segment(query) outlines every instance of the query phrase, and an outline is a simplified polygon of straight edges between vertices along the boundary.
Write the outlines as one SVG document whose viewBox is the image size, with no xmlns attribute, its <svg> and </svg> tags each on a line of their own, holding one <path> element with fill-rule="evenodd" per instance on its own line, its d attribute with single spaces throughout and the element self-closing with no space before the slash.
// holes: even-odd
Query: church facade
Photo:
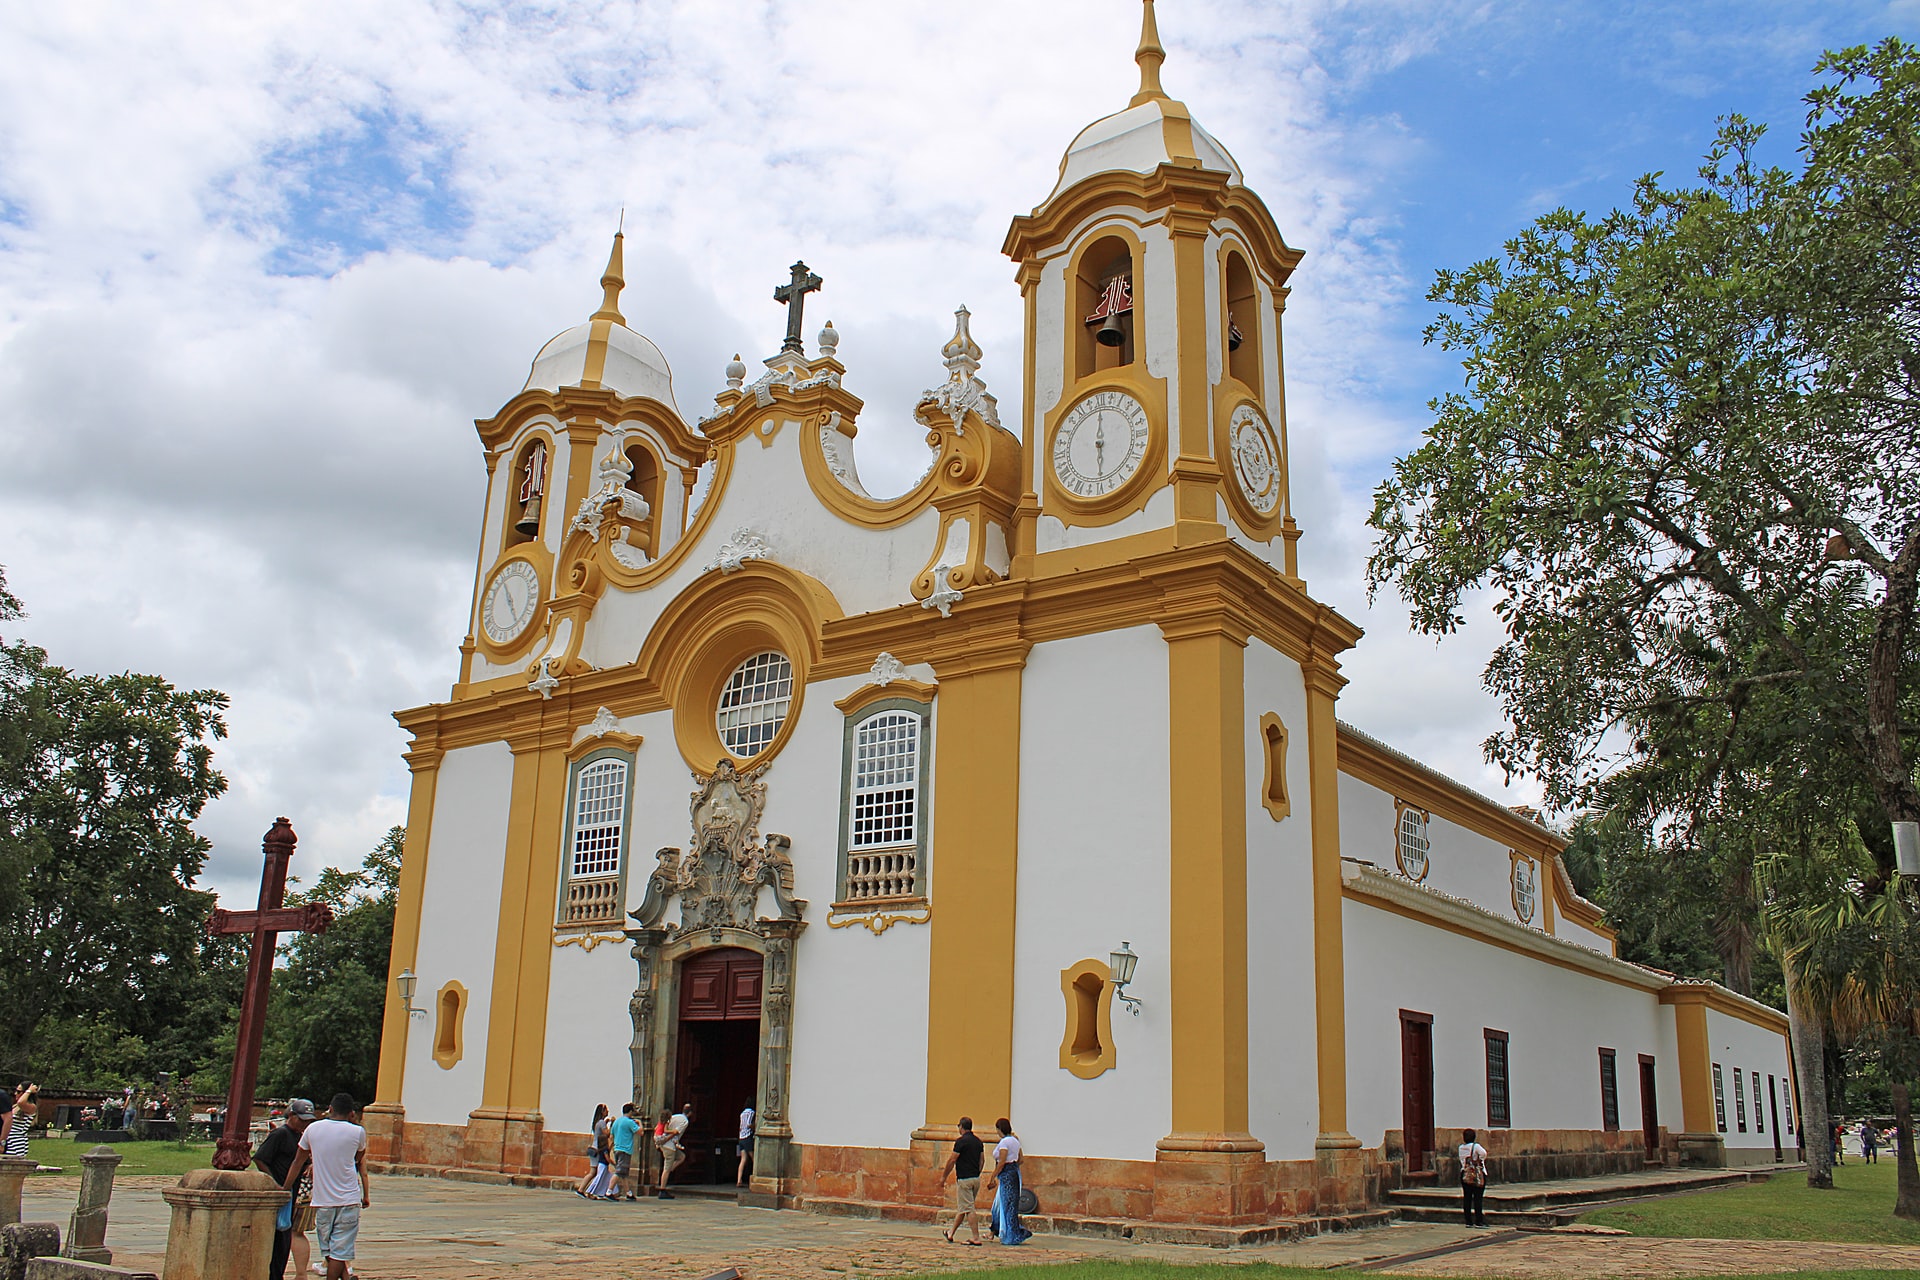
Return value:
<svg viewBox="0 0 1920 1280">
<path fill-rule="evenodd" d="M 737 356 L 709 412 L 686 418 L 659 348 L 624 323 L 618 236 L 596 313 L 540 350 L 523 391 L 478 427 L 489 476 L 470 627 L 449 699 L 400 713 L 413 780 L 376 1103 L 367 1110 L 376 1167 L 523 1181 L 579 1176 L 593 1105 L 633 1100 L 648 1121 L 695 1103 L 688 1178 L 731 1183 L 735 1117 L 754 1105 L 754 1202 L 861 1213 L 928 1213 L 958 1117 L 1013 1119 L 1044 1214 L 1240 1232 L 1367 1209 L 1400 1182 L 1445 1175 L 1459 1129 L 1480 1129 L 1500 1180 L 1633 1168 L 1649 1161 L 1737 1164 L 1779 1160 L 1798 1136 L 1783 1015 L 1731 992 L 1620 961 L 1598 909 L 1572 892 L 1555 833 L 1340 722 L 1341 659 L 1361 630 L 1312 596 L 1297 570 L 1281 339 L 1290 276 L 1300 262 L 1226 150 L 1164 92 L 1149 0 L 1136 96 L 1073 139 L 1054 190 L 1005 237 L 1026 310 L 1019 420 L 1002 421 L 962 308 L 942 354 L 948 375 L 912 408 L 929 448 L 926 474 L 903 495 L 877 499 L 861 486 L 852 446 L 863 407 L 829 324 L 807 352 L 801 307 L 820 280 L 795 264 L 786 344 L 752 376 Z"/>
</svg>

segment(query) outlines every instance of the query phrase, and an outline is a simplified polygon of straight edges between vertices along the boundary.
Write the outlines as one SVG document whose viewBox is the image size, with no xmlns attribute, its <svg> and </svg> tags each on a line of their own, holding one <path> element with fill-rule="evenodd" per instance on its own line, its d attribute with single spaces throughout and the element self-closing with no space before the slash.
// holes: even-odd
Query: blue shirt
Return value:
<svg viewBox="0 0 1920 1280">
<path fill-rule="evenodd" d="M 622 1114 L 612 1125 L 612 1149 L 616 1152 L 633 1153 L 635 1138 L 641 1126 L 629 1116 Z"/>
</svg>

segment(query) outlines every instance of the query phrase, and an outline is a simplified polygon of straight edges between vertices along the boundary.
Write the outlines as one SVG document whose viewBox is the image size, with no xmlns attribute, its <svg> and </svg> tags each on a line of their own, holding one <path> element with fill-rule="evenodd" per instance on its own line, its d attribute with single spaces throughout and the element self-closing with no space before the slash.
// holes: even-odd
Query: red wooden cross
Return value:
<svg viewBox="0 0 1920 1280">
<path fill-rule="evenodd" d="M 209 935 L 251 934 L 247 982 L 241 1005 L 224 1127 L 212 1164 L 217 1169 L 242 1170 L 248 1167 L 250 1153 L 249 1132 L 277 934 L 283 931 L 323 933 L 333 919 L 331 909 L 322 903 L 289 908 L 283 905 L 289 864 L 297 839 L 287 818 L 281 816 L 263 839 L 264 863 L 258 908 L 252 911 L 215 910 L 208 924 Z"/>
</svg>

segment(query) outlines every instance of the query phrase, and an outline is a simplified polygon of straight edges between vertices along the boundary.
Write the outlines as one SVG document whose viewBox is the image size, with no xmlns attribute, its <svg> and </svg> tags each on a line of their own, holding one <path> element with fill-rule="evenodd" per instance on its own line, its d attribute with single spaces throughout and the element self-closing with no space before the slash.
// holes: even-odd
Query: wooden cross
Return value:
<svg viewBox="0 0 1920 1280">
<path fill-rule="evenodd" d="M 804 299 L 806 293 L 820 290 L 823 284 L 822 278 L 810 272 L 803 261 L 797 261 L 791 268 L 792 277 L 790 283 L 776 287 L 773 295 L 776 301 L 788 306 L 788 330 L 781 350 L 804 354 L 804 349 L 801 334 Z"/>
<path fill-rule="evenodd" d="M 289 864 L 297 839 L 287 818 L 280 817 L 263 839 L 264 866 L 257 910 L 249 911 L 214 910 L 208 925 L 209 936 L 251 934 L 247 981 L 241 1004 L 225 1122 L 212 1164 L 216 1169 L 245 1170 L 252 1150 L 248 1139 L 275 948 L 279 931 L 323 933 L 332 920 L 332 909 L 321 903 L 288 908 L 283 905 Z"/>
</svg>

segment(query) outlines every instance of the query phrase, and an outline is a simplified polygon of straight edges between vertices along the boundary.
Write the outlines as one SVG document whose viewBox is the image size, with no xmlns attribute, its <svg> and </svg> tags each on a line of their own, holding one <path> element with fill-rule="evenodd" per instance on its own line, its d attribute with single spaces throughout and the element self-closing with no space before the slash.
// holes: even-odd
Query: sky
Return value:
<svg viewBox="0 0 1920 1280">
<path fill-rule="evenodd" d="M 144 671 L 233 698 L 217 760 L 230 785 L 198 824 L 214 845 L 203 882 L 234 902 L 254 896 L 261 834 L 283 813 L 301 835 L 295 874 L 354 865 L 405 812 L 408 781 L 392 711 L 446 697 L 466 624 L 486 472 L 473 426 L 518 392 L 537 347 L 594 310 L 610 235 L 625 210 L 628 316 L 671 360 L 683 414 L 704 413 L 734 351 L 752 362 L 777 350 L 785 321 L 770 292 L 799 257 L 826 279 L 807 322 L 833 320 L 862 414 L 858 467 L 874 493 L 903 490 L 925 465 L 911 404 L 943 375 L 938 350 L 964 302 L 1006 421 L 1019 420 L 1019 294 L 999 247 L 1009 220 L 1045 198 L 1075 132 L 1125 104 L 1137 81 L 1135 0 L 977 0 L 961 6 L 882 0 L 505 4 L 377 1 L 26 4 L 0 4 L 0 564 L 31 615 L 8 629 L 80 671 Z M 1642 172 L 1690 176 L 1726 113 L 1770 125 L 1764 158 L 1790 165 L 1821 51 L 1914 32 L 1920 0 L 1488 0 L 1161 0 L 1165 87 L 1231 150 L 1291 244 L 1305 251 L 1285 320 L 1293 490 L 1308 588 L 1368 630 L 1347 663 L 1342 717 L 1486 792 L 1520 803 L 1537 792 L 1485 764 L 1480 744 L 1501 720 L 1478 675 L 1499 634 L 1483 602 L 1445 643 L 1409 633 L 1400 600 L 1364 589 L 1371 492 L 1428 425 L 1427 401 L 1460 385 L 1458 362 L 1421 344 L 1433 271 L 1485 258 L 1533 218 L 1562 205 L 1597 213 L 1625 201 Z"/>
</svg>

